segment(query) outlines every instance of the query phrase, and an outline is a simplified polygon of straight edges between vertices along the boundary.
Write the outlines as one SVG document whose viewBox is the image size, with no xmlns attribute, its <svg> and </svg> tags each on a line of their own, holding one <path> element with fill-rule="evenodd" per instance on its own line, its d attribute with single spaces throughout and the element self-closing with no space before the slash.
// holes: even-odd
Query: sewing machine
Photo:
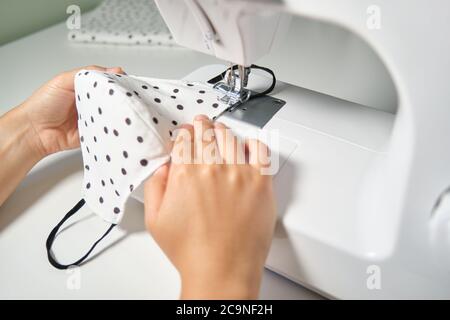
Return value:
<svg viewBox="0 0 450 320">
<path fill-rule="evenodd" d="M 279 214 L 278 224 L 267 264 L 268 268 L 327 296 L 341 298 L 450 298 L 450 89 L 450 39 L 444 30 L 450 30 L 450 3 L 443 1 L 378 0 L 375 5 L 367 0 L 183 0 L 156 0 L 159 9 L 175 39 L 181 45 L 215 56 L 238 66 L 232 80 L 225 81 L 231 92 L 237 93 L 243 100 L 239 108 L 220 119 L 237 130 L 250 126 L 267 131 L 276 130 L 280 137 L 280 167 L 274 178 Z M 245 103 L 245 89 L 256 90 L 265 86 L 269 80 L 263 73 L 248 72 L 248 67 L 269 52 L 290 21 L 287 13 L 319 20 L 350 31 L 363 39 L 381 59 L 389 72 L 398 96 L 398 112 L 390 113 L 339 99 L 278 81 L 272 96 L 261 105 L 254 102 L 251 106 Z M 223 66 L 206 66 L 186 77 L 205 82 L 224 70 Z M 371 12 L 382 19 L 381 24 L 372 28 L 369 21 Z M 297 59 L 292 52 L 292 64 Z"/>
</svg>

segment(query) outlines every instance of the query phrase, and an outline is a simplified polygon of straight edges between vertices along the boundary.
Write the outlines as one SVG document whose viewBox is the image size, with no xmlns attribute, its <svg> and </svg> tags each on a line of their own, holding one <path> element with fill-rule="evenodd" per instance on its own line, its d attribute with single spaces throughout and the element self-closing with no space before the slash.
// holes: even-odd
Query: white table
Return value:
<svg viewBox="0 0 450 320">
<path fill-rule="evenodd" d="M 104 250 L 97 258 L 71 273 L 54 269 L 47 261 L 45 243 L 48 233 L 67 211 L 79 200 L 82 174 L 81 156 L 77 150 L 55 155 L 44 160 L 36 166 L 12 196 L 0 209 L 0 298 L 7 299 L 17 298 L 66 299 L 173 299 L 179 297 L 179 280 L 176 272 L 153 240 L 144 229 L 142 204 L 130 199 L 128 210 L 123 222 L 112 234 L 99 245 L 97 252 Z M 214 58 L 184 49 L 176 49 L 72 44 L 67 41 L 65 24 L 60 24 L 1 47 L 0 48 L 0 69 L 3 75 L 0 79 L 0 114 L 24 100 L 36 88 L 59 72 L 80 66 L 95 64 L 106 66 L 121 66 L 130 74 L 143 75 L 166 78 L 180 78 L 197 68 L 206 64 L 219 62 Z M 107 225 L 85 210 L 72 221 L 82 220 L 62 232 L 55 243 L 54 250 L 57 256 L 65 262 L 70 262 L 79 257 L 98 236 L 106 229 Z M 264 299 L 319 299 L 318 295 L 292 282 L 269 271 L 265 271 L 260 297 Z"/>
</svg>

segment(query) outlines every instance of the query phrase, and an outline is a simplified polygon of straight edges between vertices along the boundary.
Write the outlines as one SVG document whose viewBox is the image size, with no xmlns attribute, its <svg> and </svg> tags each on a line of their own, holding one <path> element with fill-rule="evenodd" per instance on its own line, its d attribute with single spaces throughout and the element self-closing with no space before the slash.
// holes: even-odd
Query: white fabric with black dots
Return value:
<svg viewBox="0 0 450 320">
<path fill-rule="evenodd" d="M 82 15 L 81 20 L 81 28 L 78 30 L 70 30 L 68 36 L 69 40 L 78 42 L 91 43 L 114 44 L 142 45 L 159 46 L 174 46 L 175 43 L 171 34 L 159 12 L 157 7 L 153 0 L 104 0 L 97 8 L 92 11 Z"/>
<path fill-rule="evenodd" d="M 117 225 L 121 220 L 126 202 L 133 191 L 159 167 L 170 160 L 170 152 L 167 148 L 173 132 L 179 124 L 192 122 L 196 115 L 204 114 L 212 118 L 227 108 L 227 104 L 217 100 L 217 96 L 212 87 L 206 84 L 176 80 L 169 80 L 113 74 L 89 70 L 82 70 L 75 76 L 75 91 L 78 114 L 78 124 L 84 167 L 83 194 L 89 208 L 105 220 Z"/>
</svg>

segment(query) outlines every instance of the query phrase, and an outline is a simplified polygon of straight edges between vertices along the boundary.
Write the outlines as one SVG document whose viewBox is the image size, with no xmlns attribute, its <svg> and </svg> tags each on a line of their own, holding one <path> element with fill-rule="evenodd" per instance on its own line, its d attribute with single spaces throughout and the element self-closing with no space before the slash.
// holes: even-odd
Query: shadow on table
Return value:
<svg viewBox="0 0 450 320">
<path fill-rule="evenodd" d="M 144 212 L 144 208 L 143 204 L 132 198 L 130 198 L 126 206 L 126 214 L 124 214 L 121 222 L 116 228 L 120 229 L 124 234 L 118 238 L 112 241 L 105 246 L 99 251 L 94 254 L 80 265 L 85 265 L 99 256 L 103 253 L 112 248 L 118 244 L 132 234 L 146 231 L 145 224 Z"/>
<path fill-rule="evenodd" d="M 26 178 L 22 181 L 14 192 L 5 202 L 0 208 L 0 233 L 6 228 L 16 219 L 62 180 L 75 173 L 82 170 L 82 158 L 80 152 L 68 152 L 59 159 L 51 159 L 41 167 L 29 173 Z"/>
<path fill-rule="evenodd" d="M 82 171 L 83 164 L 80 152 L 71 151 L 61 155 L 55 159 L 50 159 L 28 174 L 15 191 L 5 202 L 0 208 L 0 233 L 4 230 L 50 191 L 65 179 L 72 175 Z M 131 198 L 127 204 L 127 214 L 125 214 L 120 224 L 114 229 L 119 229 L 125 234 L 109 243 L 107 238 L 103 241 L 108 244 L 84 262 L 85 264 L 126 238 L 130 234 L 144 231 L 145 229 L 143 204 Z M 80 223 L 97 216 L 92 213 L 79 218 L 73 217 L 61 228 L 56 237 L 55 242 L 61 234 L 71 229 Z M 59 203 L 59 199 L 55 199 L 55 203 Z"/>
</svg>

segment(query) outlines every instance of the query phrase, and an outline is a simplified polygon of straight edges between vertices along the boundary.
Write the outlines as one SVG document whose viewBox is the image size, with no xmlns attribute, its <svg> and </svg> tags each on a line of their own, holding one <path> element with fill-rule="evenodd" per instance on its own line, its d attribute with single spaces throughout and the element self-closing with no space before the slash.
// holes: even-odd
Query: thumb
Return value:
<svg viewBox="0 0 450 320">
<path fill-rule="evenodd" d="M 169 164 L 167 163 L 157 169 L 153 175 L 146 181 L 144 191 L 144 195 L 145 217 L 147 223 L 147 227 L 151 230 L 155 221 L 165 193 L 169 171 Z"/>
</svg>

